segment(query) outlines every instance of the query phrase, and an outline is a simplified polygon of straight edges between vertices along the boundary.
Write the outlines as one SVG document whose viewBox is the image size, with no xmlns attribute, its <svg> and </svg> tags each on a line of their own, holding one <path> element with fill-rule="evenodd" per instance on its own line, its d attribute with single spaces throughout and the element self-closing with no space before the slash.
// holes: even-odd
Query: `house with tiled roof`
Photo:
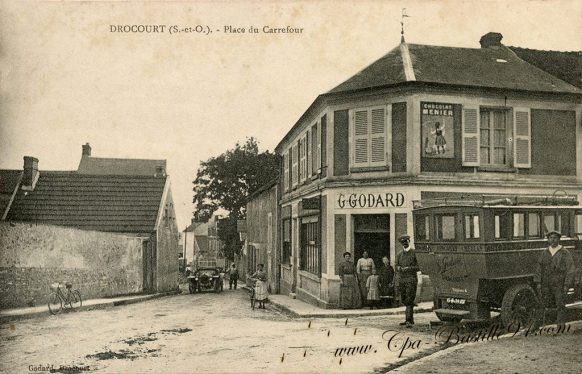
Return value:
<svg viewBox="0 0 582 374">
<path fill-rule="evenodd" d="M 282 156 L 280 212 L 280 287 L 282 293 L 292 293 L 299 299 L 324 307 L 338 307 L 340 283 L 338 266 L 347 250 L 357 262 L 365 249 L 378 267 L 384 255 L 393 263 L 402 248 L 396 239 L 402 234 L 425 235 L 412 225 L 412 200 L 495 194 L 518 195 L 550 195 L 558 191 L 582 198 L 582 91 L 573 81 L 524 55 L 523 51 L 504 46 L 500 33 L 488 33 L 479 40 L 480 48 L 445 47 L 402 42 L 375 61 L 327 92 L 319 95 L 287 132 L 274 150 Z M 563 71 L 580 69 L 580 59 L 563 59 Z M 520 232 L 520 222 L 515 222 L 515 232 Z"/>
<path fill-rule="evenodd" d="M 110 159 L 95 159 L 84 165 L 92 164 L 92 168 L 85 167 L 75 171 L 43 171 L 38 169 L 38 159 L 26 156 L 24 160 L 24 167 L 22 171 L 0 170 L 2 220 L 10 223 L 3 231 L 0 241 L 15 243 L 27 248 L 15 248 L 11 255 L 6 253 L 0 266 L 10 265 L 24 268 L 33 263 L 44 269 L 60 267 L 54 260 L 32 261 L 28 258 L 19 258 L 20 254 L 28 251 L 39 259 L 54 256 L 51 248 L 64 249 L 76 260 L 67 268 L 90 270 L 95 253 L 87 255 L 87 251 L 103 251 L 102 255 L 114 262 L 107 267 L 122 263 L 126 265 L 122 272 L 132 279 L 130 289 L 119 288 L 129 293 L 168 291 L 177 288 L 178 260 L 178 232 L 169 177 L 165 170 L 165 163 L 126 159 L 115 159 L 116 175 L 110 167 Z M 18 227 L 42 227 L 43 232 L 50 232 L 49 237 L 65 235 L 70 242 L 56 245 L 43 234 L 31 234 L 39 240 L 23 240 L 22 233 Z M 125 284 L 124 276 L 115 274 L 116 284 Z M 82 159 L 86 159 L 90 149 L 87 143 L 83 148 Z M 9 235 L 16 235 L 19 240 L 10 240 Z M 141 172 L 124 173 L 131 168 Z M 103 289 L 104 294 L 111 294 L 110 290 Z"/>
</svg>

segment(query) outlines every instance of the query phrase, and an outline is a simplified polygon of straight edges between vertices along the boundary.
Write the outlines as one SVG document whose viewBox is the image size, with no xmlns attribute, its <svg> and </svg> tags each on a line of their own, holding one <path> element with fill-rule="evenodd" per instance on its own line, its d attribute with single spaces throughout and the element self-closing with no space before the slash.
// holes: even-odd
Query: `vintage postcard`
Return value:
<svg viewBox="0 0 582 374">
<path fill-rule="evenodd" d="M 581 371 L 582 281 L 582 2 L 574 0 L 248 1 L 0 0 L 0 373 L 468 373 L 572 373 Z"/>
</svg>

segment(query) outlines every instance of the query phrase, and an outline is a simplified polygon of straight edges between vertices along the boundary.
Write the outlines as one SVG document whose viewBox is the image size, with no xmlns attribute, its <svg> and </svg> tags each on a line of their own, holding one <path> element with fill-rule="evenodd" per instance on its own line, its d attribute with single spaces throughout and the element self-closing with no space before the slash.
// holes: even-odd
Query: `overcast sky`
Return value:
<svg viewBox="0 0 582 374">
<path fill-rule="evenodd" d="M 20 169 L 25 155 L 38 157 L 40 170 L 76 170 L 80 159 L 82 143 L 90 142 L 95 157 L 167 159 L 180 230 L 189 223 L 192 212 L 192 182 L 200 161 L 221 153 L 249 136 L 259 138 L 262 149 L 272 150 L 317 96 L 331 89 L 399 44 L 401 9 L 406 6 L 405 35 L 408 43 L 479 48 L 479 37 L 490 31 L 502 32 L 504 45 L 560 51 L 582 50 L 582 1 L 345 1 L 292 2 L 288 1 L 173 2 L 142 2 L 14 1 L 0 0 L 2 6 L 0 16 L 0 169 Z M 166 25 L 165 33 L 111 33 L 111 25 L 141 25 Z M 168 33 L 171 25 L 182 27 L 209 26 L 213 34 Z M 263 26 L 283 27 L 303 28 L 302 34 L 264 34 Z M 224 26 L 245 28 L 246 34 L 224 33 Z M 248 34 L 249 26 L 257 27 L 260 33 Z"/>
</svg>

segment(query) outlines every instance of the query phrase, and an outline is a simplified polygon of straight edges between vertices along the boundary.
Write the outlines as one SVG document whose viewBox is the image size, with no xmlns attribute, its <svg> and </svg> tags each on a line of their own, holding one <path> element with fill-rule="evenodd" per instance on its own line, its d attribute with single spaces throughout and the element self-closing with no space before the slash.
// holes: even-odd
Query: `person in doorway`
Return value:
<svg viewBox="0 0 582 374">
<path fill-rule="evenodd" d="M 366 283 L 367 289 L 367 298 L 370 309 L 373 309 L 374 307 L 379 308 L 380 295 L 379 288 L 379 277 L 376 273 L 376 269 L 372 269 L 372 273 L 368 278 Z"/>
<path fill-rule="evenodd" d="M 229 268 L 229 289 L 232 289 L 234 284 L 234 290 L 238 289 L 237 288 L 237 283 L 239 275 L 238 273 L 238 269 L 237 269 L 235 264 L 234 263 L 231 266 L 230 270 Z"/>
<path fill-rule="evenodd" d="M 563 329 L 565 325 L 565 298 L 572 282 L 575 272 L 575 267 L 572 255 L 569 251 L 560 244 L 561 233 L 557 231 L 551 231 L 546 234 L 549 245 L 548 249 L 544 250 L 538 259 L 536 272 L 534 276 L 534 280 L 536 284 L 538 293 L 541 297 L 544 308 L 548 308 L 554 304 L 557 309 L 556 323 Z M 545 309 L 542 308 L 540 313 L 545 314 Z M 544 315 L 539 317 L 543 319 Z"/>
<path fill-rule="evenodd" d="M 267 274 L 264 270 L 264 265 L 258 263 L 257 270 L 251 277 L 252 280 L 255 280 L 255 299 L 258 303 L 259 308 L 265 309 L 265 301 L 268 297 L 267 284 Z"/>
<path fill-rule="evenodd" d="M 344 260 L 339 265 L 340 289 L 340 307 L 344 309 L 361 308 L 362 304 L 362 299 L 360 294 L 360 290 L 356 274 L 355 266 L 351 260 L 351 252 L 345 252 L 343 256 Z"/>
<path fill-rule="evenodd" d="M 379 269 L 378 273 L 379 277 L 379 283 L 380 297 L 383 302 L 383 306 L 386 307 L 391 306 L 394 298 L 394 270 L 390 264 L 388 257 L 384 256 L 382 260 L 382 264 Z"/>
<path fill-rule="evenodd" d="M 360 292 L 362 296 L 364 304 L 366 302 L 367 288 L 366 286 L 368 277 L 372 274 L 372 270 L 375 270 L 375 265 L 373 260 L 368 257 L 368 252 L 363 250 L 362 258 L 359 259 L 356 266 L 356 270 L 359 282 L 360 288 Z"/>
<path fill-rule="evenodd" d="M 418 282 L 417 275 L 419 268 L 414 250 L 410 245 L 410 236 L 404 235 L 399 238 L 399 242 L 403 245 L 403 251 L 398 254 L 396 262 L 396 270 L 399 275 L 399 287 L 401 295 L 401 301 L 406 307 L 406 317 L 404 322 L 400 323 L 400 325 L 405 325 L 409 328 L 414 326 L 413 309 L 416 296 L 417 280 Z"/>
</svg>

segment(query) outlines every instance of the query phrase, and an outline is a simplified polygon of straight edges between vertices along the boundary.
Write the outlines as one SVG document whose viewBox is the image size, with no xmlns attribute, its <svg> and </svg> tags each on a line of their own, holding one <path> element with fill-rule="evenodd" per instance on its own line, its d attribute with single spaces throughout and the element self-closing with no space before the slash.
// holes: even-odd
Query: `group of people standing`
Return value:
<svg viewBox="0 0 582 374">
<path fill-rule="evenodd" d="M 369 257 L 368 251 L 364 251 L 355 265 L 351 260 L 351 252 L 344 252 L 344 260 L 339 266 L 339 274 L 341 283 L 340 292 L 340 307 L 344 309 L 353 309 L 367 306 L 371 309 L 380 307 L 380 300 L 391 302 L 394 298 L 395 272 L 386 256 L 382 258 L 382 263 L 377 270 L 373 259 Z M 398 285 L 401 301 L 406 307 L 406 321 L 401 324 L 410 327 L 414 324 L 413 313 L 414 300 L 416 296 L 417 274 L 419 269 L 414 252 L 410 246 L 410 238 L 407 234 L 398 238 L 404 249 L 398 255 L 395 263 L 399 281 Z M 385 302 L 384 307 L 389 306 Z"/>
</svg>

